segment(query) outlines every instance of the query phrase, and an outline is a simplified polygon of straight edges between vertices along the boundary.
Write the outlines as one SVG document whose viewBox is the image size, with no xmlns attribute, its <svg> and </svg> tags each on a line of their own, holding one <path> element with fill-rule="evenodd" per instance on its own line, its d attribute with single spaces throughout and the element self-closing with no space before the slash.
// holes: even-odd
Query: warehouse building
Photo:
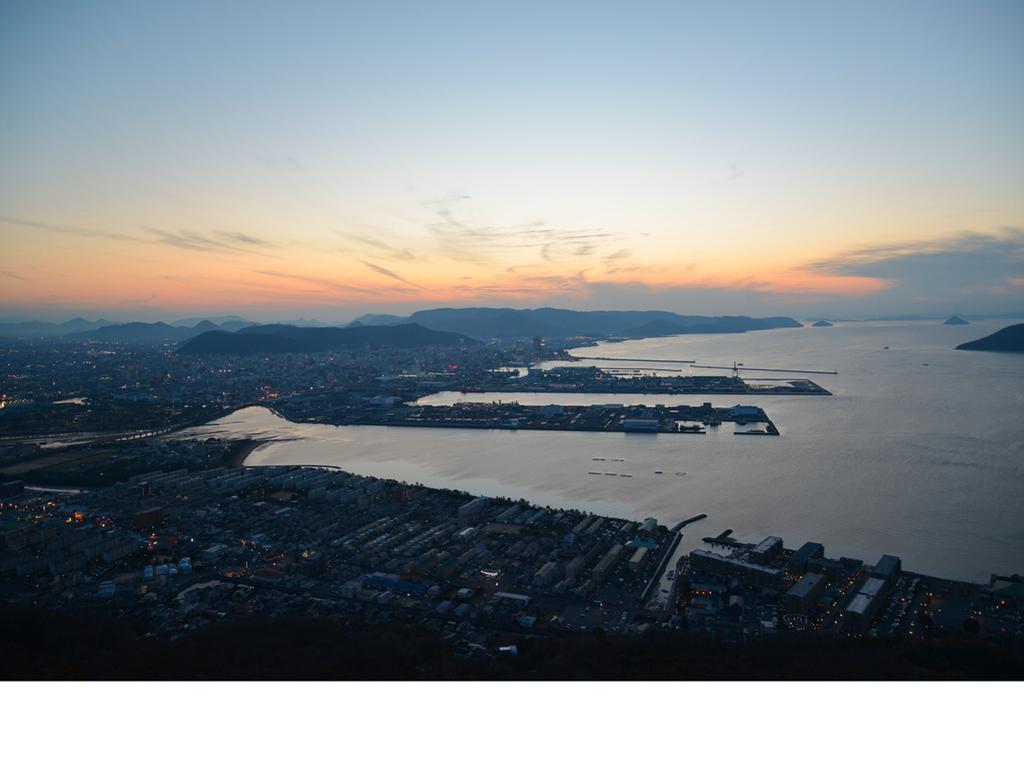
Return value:
<svg viewBox="0 0 1024 768">
<path fill-rule="evenodd" d="M 629 567 L 631 571 L 636 572 L 641 570 L 645 564 L 651 551 L 648 547 L 638 547 L 629 561 Z"/>
<path fill-rule="evenodd" d="M 794 553 L 790 558 L 787 565 L 787 570 L 790 574 L 800 576 L 807 572 L 808 568 L 808 562 L 814 558 L 824 558 L 824 545 L 814 542 L 807 542 L 798 549 Z"/>
<path fill-rule="evenodd" d="M 890 555 L 884 555 L 872 569 L 872 575 L 885 581 L 888 588 L 891 588 L 899 577 L 901 572 L 901 562 L 900 558 Z"/>
<path fill-rule="evenodd" d="M 782 554 L 783 546 L 783 540 L 779 537 L 775 536 L 771 536 L 764 539 L 751 550 L 749 556 L 751 562 L 762 565 L 772 562 Z"/>
<path fill-rule="evenodd" d="M 883 578 L 870 577 L 864 582 L 845 609 L 843 616 L 843 626 L 852 631 L 859 632 L 866 631 L 883 603 L 888 590 L 888 586 Z"/>
<path fill-rule="evenodd" d="M 623 551 L 622 545 L 617 544 L 612 546 L 606 554 L 593 569 L 593 580 L 599 583 L 602 582 L 615 567 L 622 555 Z"/>
<path fill-rule="evenodd" d="M 694 550 L 690 555 L 690 564 L 692 569 L 699 573 L 706 573 L 731 578 L 737 578 L 745 583 L 772 589 L 780 589 L 783 581 L 783 571 L 778 569 L 724 556 L 717 553 L 704 550 Z"/>
<path fill-rule="evenodd" d="M 784 604 L 787 610 L 794 613 L 807 613 L 824 592 L 826 584 L 825 577 L 821 574 L 812 572 L 804 575 L 784 596 Z"/>
</svg>

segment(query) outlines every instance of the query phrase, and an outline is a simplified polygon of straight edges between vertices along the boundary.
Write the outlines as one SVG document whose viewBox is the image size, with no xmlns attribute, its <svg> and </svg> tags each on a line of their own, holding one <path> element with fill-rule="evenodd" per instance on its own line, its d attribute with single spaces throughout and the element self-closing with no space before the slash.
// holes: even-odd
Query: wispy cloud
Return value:
<svg viewBox="0 0 1024 768">
<path fill-rule="evenodd" d="M 414 261 L 419 258 L 416 254 L 407 249 L 396 247 L 380 239 L 363 235 L 356 234 L 339 231 L 339 234 L 346 238 L 358 243 L 369 246 L 374 249 L 379 257 L 393 259 L 401 261 Z"/>
<path fill-rule="evenodd" d="M 533 253 L 545 262 L 569 262 L 585 260 L 593 256 L 601 245 L 621 239 L 621 233 L 600 229 L 563 229 L 551 226 L 541 219 L 518 226 L 501 226 L 469 224 L 463 214 L 457 214 L 454 208 L 470 196 L 459 195 L 438 200 L 429 200 L 422 203 L 434 214 L 434 220 L 428 223 L 428 228 L 440 245 L 444 255 L 456 261 L 489 264 L 516 252 Z"/>
<path fill-rule="evenodd" d="M 620 249 L 602 257 L 601 261 L 606 265 L 616 264 L 627 260 L 631 258 L 632 252 L 628 249 Z"/>
<path fill-rule="evenodd" d="M 330 279 L 271 270 L 255 270 L 256 274 L 288 280 L 325 288 L 344 293 L 352 292 L 365 294 L 376 295 L 381 293 L 377 290 L 335 281 Z"/>
<path fill-rule="evenodd" d="M 405 278 L 393 271 L 370 262 L 364 260 L 360 260 L 366 267 L 384 276 L 413 287 L 419 288 L 420 286 Z"/>
<path fill-rule="evenodd" d="M 205 234 L 185 229 L 171 230 L 149 227 L 143 228 L 152 237 L 144 237 L 111 231 L 76 226 L 51 223 L 0 215 L 0 221 L 22 227 L 58 234 L 144 244 L 162 244 L 181 249 L 196 251 L 241 253 L 259 256 L 269 256 L 255 249 L 272 247 L 271 242 L 247 233 L 235 230 Z"/>
<path fill-rule="evenodd" d="M 225 241 L 244 245 L 264 247 L 272 247 L 273 243 L 267 240 L 239 231 L 221 231 L 216 234 Z"/>
<path fill-rule="evenodd" d="M 269 255 L 251 247 L 243 247 L 239 242 L 247 243 L 256 242 L 262 244 L 266 242 L 240 232 L 224 233 L 217 237 L 183 229 L 171 231 L 155 228 L 146 229 L 156 237 L 156 242 L 173 247 L 185 250 L 208 252 L 226 252 L 268 257 Z"/>
<path fill-rule="evenodd" d="M 133 242 L 148 242 L 146 239 L 114 232 L 81 227 L 48 223 L 9 216 L 0 215 L 0 221 L 23 227 L 60 234 L 69 234 L 79 236 Z"/>
<path fill-rule="evenodd" d="M 154 234 L 159 242 L 170 246 L 187 250 L 206 251 L 220 249 L 221 244 L 209 238 L 184 230 L 173 232 L 153 228 L 147 230 Z"/>
</svg>

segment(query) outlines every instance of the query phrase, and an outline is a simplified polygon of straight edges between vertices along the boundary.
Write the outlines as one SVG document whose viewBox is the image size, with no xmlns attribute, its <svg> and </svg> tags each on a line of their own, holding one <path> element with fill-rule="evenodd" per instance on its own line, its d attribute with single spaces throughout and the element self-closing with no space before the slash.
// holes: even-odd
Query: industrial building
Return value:
<svg viewBox="0 0 1024 768">
<path fill-rule="evenodd" d="M 621 557 L 624 550 L 622 545 L 616 544 L 611 547 L 607 553 L 593 569 L 593 578 L 595 582 L 601 583 L 615 567 Z"/>
<path fill-rule="evenodd" d="M 862 632 L 867 630 L 882 604 L 888 591 L 888 585 L 884 579 L 873 577 L 869 577 L 861 586 L 844 610 L 843 619 L 844 626 L 849 630 Z"/>
<path fill-rule="evenodd" d="M 886 582 L 887 587 L 891 588 L 899 577 L 901 570 L 901 559 L 892 555 L 883 555 L 875 566 L 871 570 L 873 576 L 882 579 Z"/>
<path fill-rule="evenodd" d="M 775 560 L 782 554 L 783 546 L 783 541 L 780 537 L 774 536 L 769 536 L 756 545 L 749 553 L 750 561 L 760 565 L 765 565 Z"/>
<path fill-rule="evenodd" d="M 704 572 L 721 576 L 737 578 L 743 582 L 766 588 L 777 589 L 782 586 L 783 578 L 782 570 L 761 565 L 744 560 L 736 559 L 705 550 L 694 550 L 690 555 L 690 564 L 692 569 L 697 572 Z"/>
<path fill-rule="evenodd" d="M 646 547 L 638 547 L 629 561 L 629 569 L 634 572 L 641 570 L 645 564 L 651 550 Z"/>
<path fill-rule="evenodd" d="M 784 596 L 784 605 L 788 611 L 796 613 L 807 613 L 824 592 L 826 585 L 825 577 L 821 574 L 812 572 L 804 575 Z"/>
<path fill-rule="evenodd" d="M 477 521 L 480 515 L 489 502 L 488 498 L 484 496 L 480 496 L 458 507 L 457 518 L 460 523 L 468 523 Z"/>
<path fill-rule="evenodd" d="M 535 574 L 532 582 L 534 586 L 543 588 L 549 586 L 558 575 L 558 567 L 557 563 L 553 561 L 549 561 L 539 568 Z"/>
<path fill-rule="evenodd" d="M 794 553 L 790 558 L 787 565 L 787 571 L 792 575 L 801 576 L 808 571 L 808 562 L 812 559 L 824 557 L 824 545 L 814 542 L 807 542 L 798 549 Z"/>
</svg>

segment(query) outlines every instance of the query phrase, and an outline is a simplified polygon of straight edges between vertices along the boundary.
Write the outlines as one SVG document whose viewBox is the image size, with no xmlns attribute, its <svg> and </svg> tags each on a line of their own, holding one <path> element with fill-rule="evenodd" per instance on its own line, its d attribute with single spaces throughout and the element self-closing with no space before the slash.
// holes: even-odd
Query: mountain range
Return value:
<svg viewBox="0 0 1024 768">
<path fill-rule="evenodd" d="M 685 315 L 664 311 L 581 311 L 551 308 L 529 309 L 485 308 L 440 308 L 415 312 L 408 316 L 373 314 L 361 316 L 349 325 L 366 326 L 394 325 L 400 323 L 415 323 L 431 329 L 459 333 L 479 339 L 500 338 L 529 338 L 535 336 L 554 338 L 589 337 L 615 337 L 638 338 L 694 333 L 735 333 L 762 329 L 802 327 L 800 322 L 788 317 L 753 318 L 744 316 L 709 316 Z"/>
<path fill-rule="evenodd" d="M 553 339 L 584 338 L 640 338 L 699 333 L 738 333 L 755 330 L 801 327 L 801 323 L 789 317 L 767 317 L 683 315 L 665 311 L 581 311 L 551 308 L 529 309 L 494 308 L 440 308 L 417 311 L 406 317 L 386 314 L 366 314 L 349 323 L 347 328 L 415 325 L 427 330 L 451 333 L 481 340 L 496 339 L 526 339 L 537 336 Z M 189 318 L 173 321 L 115 323 L 104 320 L 89 321 L 79 317 L 62 323 L 33 321 L 0 323 L 0 337 L 64 339 L 76 341 L 145 344 L 182 343 L 210 331 L 233 333 L 253 329 L 291 329 L 312 327 L 305 323 L 260 325 L 234 315 Z M 315 326 L 320 330 L 337 330 L 332 326 Z M 307 338 L 299 346 L 313 342 Z"/>
<path fill-rule="evenodd" d="M 224 316 L 217 318 L 190 318 L 167 323 L 160 321 L 151 323 L 141 322 L 116 323 L 102 319 L 94 321 L 77 318 L 61 323 L 37 321 L 9 322 L 0 323 L 0 337 L 29 339 L 33 338 L 64 339 L 71 341 L 98 341 L 122 343 L 178 343 L 210 330 L 236 331 L 252 325 L 252 321 L 236 316 Z"/>
<path fill-rule="evenodd" d="M 114 324 L 110 321 L 102 320 L 90 321 L 77 317 L 64 322 L 56 323 L 35 320 L 23 321 L 12 321 L 0 322 L 0 337 L 13 338 L 51 338 L 64 336 L 68 334 L 86 332 Z"/>
<path fill-rule="evenodd" d="M 428 329 L 416 324 L 377 326 L 330 327 L 322 328 L 274 324 L 247 327 L 233 333 L 219 330 L 211 330 L 194 337 L 182 344 L 178 350 L 180 354 L 193 355 L 219 354 L 232 355 L 283 353 L 307 353 L 357 347 L 379 347 L 412 348 L 432 346 L 458 346 L 480 343 L 464 335 Z"/>
</svg>

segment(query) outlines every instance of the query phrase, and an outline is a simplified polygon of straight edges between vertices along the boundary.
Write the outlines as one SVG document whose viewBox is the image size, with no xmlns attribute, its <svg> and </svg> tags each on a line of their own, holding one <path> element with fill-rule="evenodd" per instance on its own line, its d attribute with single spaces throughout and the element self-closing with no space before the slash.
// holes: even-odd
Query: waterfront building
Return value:
<svg viewBox="0 0 1024 768">
<path fill-rule="evenodd" d="M 883 603 L 888 590 L 888 585 L 884 579 L 874 577 L 870 577 L 861 586 L 848 604 L 843 614 L 843 626 L 852 631 L 861 632 L 866 631 Z"/>
<path fill-rule="evenodd" d="M 826 580 L 822 574 L 812 572 L 804 575 L 784 596 L 784 605 L 787 610 L 796 613 L 807 613 L 824 592 L 826 585 Z"/>
</svg>

